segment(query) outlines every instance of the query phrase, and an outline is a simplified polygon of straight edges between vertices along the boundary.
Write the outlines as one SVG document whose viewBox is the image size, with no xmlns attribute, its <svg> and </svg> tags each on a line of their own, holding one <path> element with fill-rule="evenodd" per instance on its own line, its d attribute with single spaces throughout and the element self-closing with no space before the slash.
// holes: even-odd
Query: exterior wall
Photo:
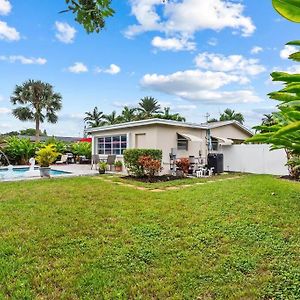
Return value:
<svg viewBox="0 0 300 300">
<path fill-rule="evenodd" d="M 165 170 L 168 170 L 169 164 L 169 154 L 171 153 L 171 149 L 175 147 L 177 154 L 177 158 L 192 156 L 199 157 L 201 153 L 201 156 L 206 158 L 207 156 L 206 134 L 206 130 L 201 129 L 187 128 L 182 127 L 158 125 L 160 126 L 157 126 L 158 130 L 158 149 L 161 149 L 163 152 L 163 166 Z M 188 151 L 177 150 L 177 133 L 188 134 L 198 137 L 203 140 L 200 142 L 196 142 L 188 141 Z"/>
<path fill-rule="evenodd" d="M 141 148 L 152 148 L 156 149 L 157 147 L 157 127 L 152 125 L 153 126 L 144 126 L 132 128 L 128 128 L 111 130 L 96 132 L 95 131 L 92 135 L 92 150 L 93 154 L 98 154 L 97 149 L 98 151 L 97 138 L 101 137 L 117 135 L 127 135 L 127 148 L 135 148 L 136 146 L 136 135 L 146 134 L 145 135 L 145 137 L 143 145 L 141 145 Z M 117 156 L 118 160 L 122 160 L 122 155 Z"/>
<path fill-rule="evenodd" d="M 94 132 L 92 135 L 92 144 L 93 154 L 97 154 L 97 138 L 107 136 L 127 134 L 127 138 L 128 148 L 136 148 L 136 135 L 146 135 L 140 140 L 143 144 L 138 144 L 139 148 L 145 148 L 160 149 L 163 153 L 163 157 L 162 161 L 164 170 L 162 171 L 166 174 L 169 170 L 169 154 L 172 148 L 176 149 L 177 154 L 177 158 L 192 156 L 199 157 L 200 152 L 202 157 L 207 157 L 206 134 L 206 130 L 172 126 L 162 125 L 151 125 L 147 126 L 143 126 L 137 127 L 103 131 L 104 132 Z M 200 142 L 196 142 L 188 141 L 188 151 L 181 151 L 177 150 L 177 133 L 184 133 L 196 136 L 203 140 Z M 117 160 L 123 160 L 123 155 L 117 156 Z"/>
<path fill-rule="evenodd" d="M 231 125 L 228 125 L 216 128 L 211 129 L 211 135 L 213 136 L 226 138 L 234 140 L 246 140 L 246 139 L 251 137 L 251 135 L 245 131 L 238 127 L 233 124 L 229 124 Z"/>
<path fill-rule="evenodd" d="M 241 145 L 223 146 L 221 151 L 224 155 L 224 170 L 227 171 L 242 172 L 258 174 L 286 175 L 288 175 L 288 168 L 284 165 L 287 163 L 287 159 L 286 154 L 284 150 L 278 150 L 270 151 L 270 146 L 265 144 L 245 145 Z"/>
</svg>

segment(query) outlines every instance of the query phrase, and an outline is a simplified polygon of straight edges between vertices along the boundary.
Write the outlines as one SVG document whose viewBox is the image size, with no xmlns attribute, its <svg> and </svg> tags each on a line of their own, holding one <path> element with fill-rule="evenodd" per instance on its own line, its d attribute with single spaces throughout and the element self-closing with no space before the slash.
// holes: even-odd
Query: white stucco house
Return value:
<svg viewBox="0 0 300 300">
<path fill-rule="evenodd" d="M 118 160 L 122 160 L 124 150 L 132 148 L 144 148 L 161 149 L 163 153 L 163 166 L 166 171 L 170 163 L 170 153 L 175 154 L 177 158 L 193 156 L 205 160 L 209 152 L 215 151 L 219 152 L 221 147 L 226 147 L 235 144 L 240 144 L 254 134 L 251 131 L 237 121 L 229 121 L 199 124 L 189 123 L 160 119 L 150 119 L 146 120 L 136 121 L 113 125 L 86 129 L 86 133 L 92 137 L 92 154 L 102 157 L 115 154 Z"/>
</svg>

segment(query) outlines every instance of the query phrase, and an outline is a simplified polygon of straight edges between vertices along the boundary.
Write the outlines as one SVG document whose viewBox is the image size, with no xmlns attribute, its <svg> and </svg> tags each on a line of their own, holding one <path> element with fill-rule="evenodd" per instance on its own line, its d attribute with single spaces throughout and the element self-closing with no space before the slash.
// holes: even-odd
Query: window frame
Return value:
<svg viewBox="0 0 300 300">
<path fill-rule="evenodd" d="M 97 154 L 100 155 L 123 155 L 124 151 L 128 148 L 128 139 L 127 134 L 116 134 L 118 135 L 113 135 L 101 136 L 97 137 Z"/>
<path fill-rule="evenodd" d="M 177 150 L 180 151 L 188 151 L 188 145 L 189 140 L 183 136 L 177 133 Z M 182 145 L 179 145 L 179 143 L 182 143 Z"/>
</svg>

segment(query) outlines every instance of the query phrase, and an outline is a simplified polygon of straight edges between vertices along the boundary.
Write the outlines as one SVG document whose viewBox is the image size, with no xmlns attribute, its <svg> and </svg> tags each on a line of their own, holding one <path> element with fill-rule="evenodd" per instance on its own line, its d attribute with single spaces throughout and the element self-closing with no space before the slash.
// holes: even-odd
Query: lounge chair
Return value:
<svg viewBox="0 0 300 300">
<path fill-rule="evenodd" d="M 56 164 L 68 164 L 68 155 L 62 155 L 59 161 L 56 161 Z"/>
</svg>

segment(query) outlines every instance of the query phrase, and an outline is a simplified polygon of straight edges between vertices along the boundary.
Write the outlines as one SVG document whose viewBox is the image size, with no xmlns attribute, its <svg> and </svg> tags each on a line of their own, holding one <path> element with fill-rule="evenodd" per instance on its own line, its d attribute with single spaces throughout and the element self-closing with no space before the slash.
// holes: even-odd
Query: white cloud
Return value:
<svg viewBox="0 0 300 300">
<path fill-rule="evenodd" d="M 11 63 L 19 62 L 22 64 L 32 64 L 43 65 L 47 63 L 47 60 L 44 58 L 43 58 L 25 57 L 21 55 L 15 55 L 11 56 L 0 56 L 0 60 L 5 61 L 7 61 Z"/>
<path fill-rule="evenodd" d="M 126 37 L 131 38 L 144 32 L 157 31 L 165 33 L 167 38 L 183 38 L 187 40 L 192 39 L 195 33 L 199 31 L 208 29 L 218 31 L 228 28 L 238 31 L 244 36 L 251 36 L 256 29 L 250 17 L 243 16 L 244 6 L 240 3 L 235 3 L 232 1 L 214 0 L 206 1 L 193 0 L 173 1 L 163 6 L 161 0 L 130 0 L 132 10 L 132 14 L 136 17 L 137 23 L 128 27 L 125 33 Z M 162 11 L 161 15 L 158 10 Z"/>
<path fill-rule="evenodd" d="M 106 69 L 102 69 L 98 67 L 95 68 L 95 72 L 98 73 L 107 73 L 113 75 L 115 75 L 121 72 L 121 68 L 117 65 L 116 64 L 112 64 Z"/>
<path fill-rule="evenodd" d="M 209 39 L 207 43 L 211 46 L 217 46 L 218 44 L 218 40 L 216 38 L 213 38 Z"/>
<path fill-rule="evenodd" d="M 141 83 L 144 86 L 155 88 L 157 90 L 170 94 L 175 93 L 179 96 L 182 96 L 181 91 L 187 89 L 191 91 L 198 91 L 202 89 L 206 89 L 215 90 L 220 88 L 227 84 L 234 83 L 240 83 L 245 81 L 240 76 L 227 74 L 223 72 L 217 72 L 194 70 L 187 70 L 173 73 L 168 75 L 148 74 L 144 75 Z"/>
<path fill-rule="evenodd" d="M 6 22 L 0 21 L 0 40 L 15 41 L 21 40 L 20 39 L 20 34 L 15 28 L 8 26 L 8 24 Z"/>
<path fill-rule="evenodd" d="M 294 46 L 286 45 L 285 46 L 280 52 L 280 57 L 283 59 L 288 59 L 290 55 L 298 51 L 298 48 Z"/>
<path fill-rule="evenodd" d="M 182 98 L 186 100 L 200 101 L 206 104 L 227 103 L 252 103 L 260 101 L 259 97 L 256 96 L 252 90 L 222 91 L 218 89 L 233 82 L 239 83 L 239 76 L 230 75 L 220 72 L 202 72 L 198 70 L 187 70 L 189 71 L 178 72 L 168 75 L 146 74 L 141 81 L 142 86 L 157 91 Z"/>
<path fill-rule="evenodd" d="M 10 12 L 12 8 L 12 7 L 9 1 L 7 0 L 0 0 L 0 15 L 8 15 Z"/>
<path fill-rule="evenodd" d="M 263 48 L 258 46 L 254 46 L 251 50 L 251 52 L 250 50 L 251 54 L 257 54 L 263 51 Z"/>
<path fill-rule="evenodd" d="M 247 59 L 240 55 L 225 56 L 220 54 L 211 54 L 206 52 L 198 55 L 195 60 L 197 68 L 193 70 L 180 71 L 170 74 L 165 75 L 159 74 L 145 74 L 141 81 L 141 85 L 146 88 L 178 97 L 185 100 L 190 100 L 202 102 L 206 104 L 243 103 L 252 103 L 259 102 L 260 99 L 251 88 L 235 88 L 229 91 L 227 86 L 234 85 L 238 86 L 250 83 L 248 76 L 254 76 L 264 71 L 264 67 L 260 65 L 258 60 L 254 59 Z"/>
<path fill-rule="evenodd" d="M 74 65 L 70 66 L 68 69 L 69 72 L 77 74 L 82 73 L 88 72 L 88 68 L 87 67 L 84 63 L 80 62 L 75 62 Z"/>
<path fill-rule="evenodd" d="M 152 46 L 158 48 L 163 51 L 168 51 L 166 50 L 175 51 L 188 51 L 195 50 L 197 45 L 193 42 L 186 40 L 188 39 L 168 38 L 164 38 L 157 36 L 153 38 L 152 42 Z"/>
<path fill-rule="evenodd" d="M 221 54 L 209 53 L 205 52 L 198 55 L 195 60 L 196 64 L 199 68 L 208 70 L 226 72 L 231 72 L 235 74 L 256 75 L 261 73 L 265 71 L 265 67 L 259 64 L 259 60 L 255 59 L 247 59 L 240 55 L 233 55 L 225 56 Z"/>
<path fill-rule="evenodd" d="M 6 114 L 11 113 L 11 109 L 6 108 L 4 107 L 0 107 L 0 114 Z"/>
<path fill-rule="evenodd" d="M 286 72 L 296 74 L 300 74 L 300 65 L 293 65 L 289 67 L 286 71 Z"/>
<path fill-rule="evenodd" d="M 57 31 L 58 31 L 56 34 L 56 38 L 60 41 L 67 44 L 75 42 L 74 41 L 74 37 L 75 39 L 76 32 L 75 28 L 74 28 L 67 23 L 65 22 L 58 22 L 58 21 L 54 23 Z"/>
</svg>

